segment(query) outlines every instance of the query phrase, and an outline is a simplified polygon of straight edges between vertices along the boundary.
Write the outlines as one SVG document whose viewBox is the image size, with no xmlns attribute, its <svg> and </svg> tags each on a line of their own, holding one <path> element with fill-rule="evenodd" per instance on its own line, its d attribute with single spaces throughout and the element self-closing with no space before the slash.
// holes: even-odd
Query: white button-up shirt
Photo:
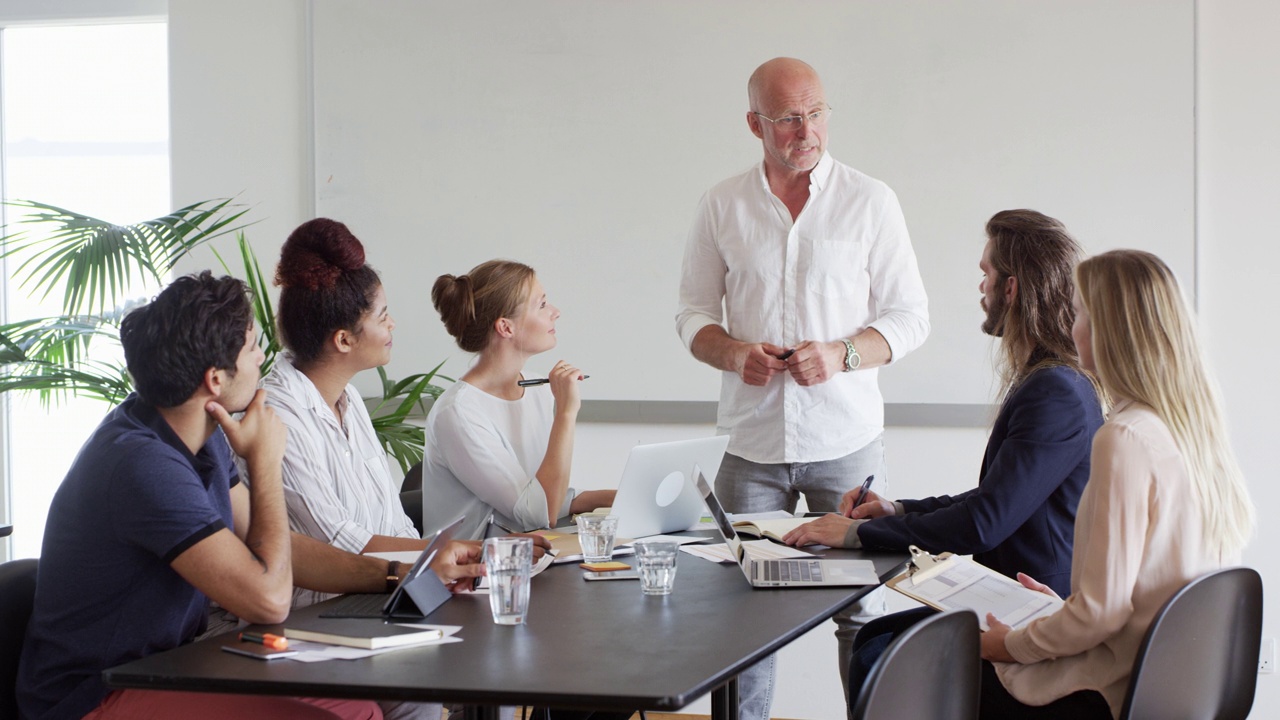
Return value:
<svg viewBox="0 0 1280 720">
<path fill-rule="evenodd" d="M 895 362 L 923 343 L 929 331 L 927 299 L 898 199 L 888 186 L 824 155 L 810 175 L 810 199 L 793 223 L 788 207 L 771 192 L 762 163 L 713 187 L 702 199 L 686 246 L 676 326 L 687 348 L 701 328 L 720 323 L 733 339 L 790 347 L 804 340 L 831 341 L 852 337 L 872 326 L 887 340 Z M 817 386 L 801 387 L 785 372 L 761 387 L 746 385 L 735 372 L 724 372 L 718 414 L 719 432 L 732 434 L 728 452 L 757 463 L 815 462 L 840 458 L 865 446 L 883 431 L 883 400 L 877 384 L 877 369 L 840 374 Z"/>
<path fill-rule="evenodd" d="M 400 503 L 398 486 L 389 473 L 385 451 L 378 441 L 364 403 L 354 386 L 348 385 L 339 401 L 344 406 L 341 424 L 310 379 L 292 365 L 288 356 L 281 354 L 260 385 L 268 391 L 267 403 L 287 427 L 287 444 L 282 468 L 284 495 L 291 529 L 352 553 L 360 553 L 374 535 L 414 538 L 420 537 Z M 308 605 L 333 596 L 296 588 L 294 606 Z"/>
</svg>

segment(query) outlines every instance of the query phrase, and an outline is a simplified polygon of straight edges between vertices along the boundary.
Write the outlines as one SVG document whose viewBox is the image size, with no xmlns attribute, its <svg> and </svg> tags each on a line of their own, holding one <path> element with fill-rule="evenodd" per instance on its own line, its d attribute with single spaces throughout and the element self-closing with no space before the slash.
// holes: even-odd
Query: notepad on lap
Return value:
<svg viewBox="0 0 1280 720">
<path fill-rule="evenodd" d="M 431 642 L 444 637 L 439 629 L 425 629 L 383 623 L 377 620 L 316 618 L 312 620 L 290 621 L 292 626 L 284 628 L 285 638 L 366 649 L 378 649 L 396 647 L 403 647 Z"/>
</svg>

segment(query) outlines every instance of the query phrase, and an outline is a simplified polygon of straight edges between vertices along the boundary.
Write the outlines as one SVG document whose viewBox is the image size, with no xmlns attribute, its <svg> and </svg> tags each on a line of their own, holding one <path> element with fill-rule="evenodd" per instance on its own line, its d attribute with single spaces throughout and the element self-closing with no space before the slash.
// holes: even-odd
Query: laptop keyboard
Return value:
<svg viewBox="0 0 1280 720">
<path fill-rule="evenodd" d="M 757 562 L 762 569 L 763 579 L 768 582 L 822 582 L 821 564 L 815 560 L 766 560 Z"/>
<path fill-rule="evenodd" d="M 324 618 L 382 618 L 382 607 L 387 603 L 388 594 L 370 593 L 356 593 L 342 596 L 327 610 L 318 616 Z"/>
</svg>

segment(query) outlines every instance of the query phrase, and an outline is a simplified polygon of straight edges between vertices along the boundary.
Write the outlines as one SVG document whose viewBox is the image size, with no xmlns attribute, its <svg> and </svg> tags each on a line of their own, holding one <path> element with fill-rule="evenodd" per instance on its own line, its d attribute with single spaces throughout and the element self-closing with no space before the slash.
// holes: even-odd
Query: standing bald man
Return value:
<svg viewBox="0 0 1280 720">
<path fill-rule="evenodd" d="M 927 299 L 898 199 L 888 186 L 833 159 L 826 151 L 830 107 L 816 70 L 800 60 L 779 57 L 762 64 L 749 79 L 747 125 L 763 145 L 764 162 L 713 187 L 701 200 L 688 241 L 683 266 L 676 328 L 695 358 L 723 372 L 717 425 L 732 438 L 715 484 L 716 495 L 731 513 L 794 510 L 802 492 L 811 511 L 837 511 L 842 494 L 874 475 L 876 488 L 884 487 L 883 406 L 875 369 L 899 359 L 922 344 L 929 331 Z M 769 718 L 775 661 L 772 656 L 739 676 L 740 717 L 752 720 Z M 883 612 L 883 594 L 876 592 L 837 617 L 842 675 L 846 670 L 853 637 L 867 616 Z"/>
</svg>

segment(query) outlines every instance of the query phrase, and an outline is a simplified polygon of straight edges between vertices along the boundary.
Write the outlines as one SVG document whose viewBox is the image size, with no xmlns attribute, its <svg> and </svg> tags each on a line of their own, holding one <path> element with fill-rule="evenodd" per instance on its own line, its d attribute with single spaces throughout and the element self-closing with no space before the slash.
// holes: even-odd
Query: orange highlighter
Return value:
<svg viewBox="0 0 1280 720">
<path fill-rule="evenodd" d="M 239 640 L 259 644 L 277 650 L 284 650 L 288 648 L 288 639 L 282 636 L 266 633 L 241 632 L 238 636 Z"/>
</svg>

